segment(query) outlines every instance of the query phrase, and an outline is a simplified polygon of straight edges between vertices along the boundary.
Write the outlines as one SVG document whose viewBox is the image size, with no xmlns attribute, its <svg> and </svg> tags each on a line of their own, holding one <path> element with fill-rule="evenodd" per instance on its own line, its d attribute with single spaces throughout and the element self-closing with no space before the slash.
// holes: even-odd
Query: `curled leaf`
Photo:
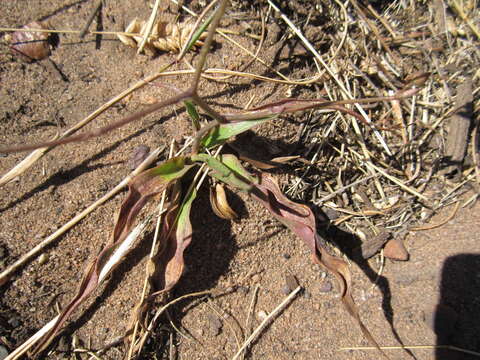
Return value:
<svg viewBox="0 0 480 360">
<path fill-rule="evenodd" d="M 274 217 L 285 225 L 304 241 L 307 246 L 311 251 L 314 261 L 321 265 L 329 271 L 334 274 L 340 286 L 340 293 L 343 304 L 349 313 L 358 323 L 364 336 L 386 357 L 380 349 L 376 341 L 362 322 L 359 315 L 358 309 L 355 304 L 351 292 L 351 274 L 346 262 L 330 254 L 327 249 L 325 241 L 317 234 L 316 227 L 315 218 L 310 208 L 305 205 L 296 203 L 285 197 L 281 192 L 275 180 L 270 175 L 262 175 L 259 183 L 255 185 L 252 192 L 252 197 L 264 206 Z"/>
<path fill-rule="evenodd" d="M 154 24 L 145 46 L 148 51 L 153 53 L 157 50 L 173 52 L 179 52 L 189 39 L 189 35 L 194 27 L 194 23 L 170 23 L 159 21 Z M 137 47 L 142 41 L 147 32 L 148 22 L 136 18 L 130 22 L 130 23 L 125 30 L 126 33 L 138 34 L 135 36 L 129 36 L 122 34 L 116 34 L 122 43 L 132 47 Z M 205 39 L 206 34 L 203 30 L 199 33 L 197 33 L 193 40 L 190 40 L 189 47 L 200 46 L 203 44 L 201 40 Z"/>
<path fill-rule="evenodd" d="M 224 187 L 220 184 L 216 184 L 215 188 L 214 186 L 210 187 L 210 202 L 213 210 L 216 215 L 221 218 L 229 220 L 237 219 L 238 216 L 233 209 L 229 206 Z"/>
</svg>

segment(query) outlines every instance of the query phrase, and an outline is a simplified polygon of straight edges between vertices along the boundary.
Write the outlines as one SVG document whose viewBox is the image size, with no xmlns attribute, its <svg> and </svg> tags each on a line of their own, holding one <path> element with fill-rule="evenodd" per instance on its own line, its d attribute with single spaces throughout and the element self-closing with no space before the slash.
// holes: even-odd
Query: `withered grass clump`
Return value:
<svg viewBox="0 0 480 360">
<path fill-rule="evenodd" d="M 12 354 L 11 359 L 33 349 L 34 354 L 46 349 L 73 311 L 93 292 L 132 247 L 149 221 L 136 222 L 137 215 L 148 200 L 161 195 L 158 214 L 163 217 L 163 225 L 158 225 L 146 275 L 144 290 L 130 334 L 128 356 L 140 356 L 144 344 L 162 311 L 146 326 L 141 326 L 154 298 L 171 289 L 177 282 L 183 272 L 183 252 L 190 243 L 192 232 L 189 216 L 196 194 L 205 176 L 236 189 L 247 192 L 308 245 L 314 260 L 333 273 L 338 281 L 343 302 L 370 342 L 379 347 L 361 321 L 351 295 L 350 271 L 345 261 L 332 255 L 331 245 L 318 235 L 316 220 L 310 208 L 291 200 L 302 201 L 322 209 L 332 217 L 331 224 L 362 239 L 361 257 L 369 257 L 378 253 L 389 238 L 401 239 L 408 231 L 427 229 L 422 224 L 438 209 L 455 203 L 455 212 L 468 185 L 477 186 L 480 182 L 477 124 L 471 121 L 479 106 L 473 94 L 478 93 L 478 75 L 466 66 L 479 58 L 474 48 L 477 41 L 474 25 L 463 26 L 464 16 L 455 17 L 437 5 L 430 6 L 434 15 L 447 20 L 433 27 L 428 17 L 419 17 L 408 28 L 398 29 L 404 14 L 422 14 L 413 2 L 394 2 L 381 10 L 352 1 L 348 10 L 341 2 L 319 4 L 331 20 L 323 26 L 331 30 L 318 40 L 331 46 L 322 55 L 296 25 L 295 12 L 287 12 L 269 1 L 274 18 L 262 19 L 262 23 L 275 22 L 286 31 L 279 41 L 287 41 L 292 34 L 299 38 L 305 53 L 318 70 L 318 75 L 303 82 L 316 88 L 326 98 L 302 99 L 293 97 L 236 113 L 217 112 L 201 97 L 200 79 L 214 74 L 249 77 L 255 74 L 204 69 L 212 42 L 227 1 L 221 1 L 214 17 L 203 23 L 205 29 L 211 19 L 207 38 L 202 31 L 177 32 L 182 40 L 166 49 L 180 51 L 175 64 L 201 39 L 205 39 L 188 89 L 175 91 L 175 95 L 97 131 L 80 135 L 70 135 L 103 111 L 102 107 L 58 140 L 38 144 L 3 148 L 0 153 L 35 149 L 21 170 L 14 170 L 17 177 L 43 155 L 45 148 L 89 139 L 104 134 L 166 106 L 184 104 L 192 120 L 193 135 L 182 151 L 171 155 L 171 159 L 153 169 L 142 171 L 155 157 L 148 158 L 140 169 L 113 190 L 111 197 L 128 182 L 130 190 L 120 210 L 110 243 L 89 266 L 77 294 L 56 318 Z M 285 114 L 295 114 L 302 110 L 304 114 L 297 138 L 297 148 L 284 156 L 267 159 L 254 158 L 234 144 L 236 155 L 220 153 L 236 135 Z M 271 175 L 247 172 L 239 158 L 259 169 L 273 169 L 289 162 L 295 174 L 284 188 L 290 199 L 283 194 Z M 154 41 L 166 36 L 154 23 L 153 32 L 148 32 L 145 24 L 137 23 L 125 32 L 135 32 L 137 37 L 122 39 L 135 45 L 143 38 L 147 47 L 158 47 Z M 234 217 L 235 212 L 226 203 L 222 185 L 216 184 L 210 198 L 219 216 Z M 473 104 L 466 104 L 452 90 L 465 80 L 474 84 L 471 88 Z M 447 124 L 462 108 L 463 136 L 451 130 L 456 124 Z M 444 63 L 443 57 L 449 57 L 449 63 L 463 68 L 446 76 L 450 70 L 438 68 L 435 64 Z M 0 283 L 5 283 L 22 264 L 18 263 L 0 274 Z M 198 172 L 188 189 L 181 189 L 180 180 L 194 171 Z M 172 63 L 131 90 L 165 74 Z M 465 51 L 446 55 L 443 43 Z M 478 16 L 477 9 L 459 9 L 457 3 L 453 10 Z M 282 75 L 282 81 L 291 84 L 293 91 L 300 85 Z M 198 108 L 211 119 L 208 123 L 201 122 Z M 128 94 L 127 90 L 111 101 L 109 106 Z M 23 260 L 28 259 L 40 251 L 40 246 Z M 445 133 L 450 145 L 443 147 Z M 191 152 L 186 156 L 185 149 L 190 145 Z M 447 152 L 450 147 L 456 149 L 455 154 Z M 463 204 L 476 200 L 476 194 Z M 84 212 L 72 225 L 89 212 Z"/>
</svg>

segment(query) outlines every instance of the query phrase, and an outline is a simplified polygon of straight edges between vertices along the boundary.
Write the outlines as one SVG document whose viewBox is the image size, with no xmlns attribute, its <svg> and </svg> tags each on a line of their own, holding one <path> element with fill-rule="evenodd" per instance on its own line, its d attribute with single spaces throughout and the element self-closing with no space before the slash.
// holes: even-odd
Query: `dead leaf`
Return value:
<svg viewBox="0 0 480 360">
<path fill-rule="evenodd" d="M 224 219 L 230 220 L 237 219 L 238 216 L 228 203 L 224 187 L 220 184 L 216 184 L 215 187 L 210 187 L 210 201 L 212 209 L 217 216 Z"/>
</svg>

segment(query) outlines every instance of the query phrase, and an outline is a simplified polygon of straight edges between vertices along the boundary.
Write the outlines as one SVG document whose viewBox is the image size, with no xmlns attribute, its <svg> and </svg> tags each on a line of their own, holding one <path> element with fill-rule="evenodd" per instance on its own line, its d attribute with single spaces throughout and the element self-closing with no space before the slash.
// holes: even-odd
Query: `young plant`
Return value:
<svg viewBox="0 0 480 360">
<path fill-rule="evenodd" d="M 339 284 L 341 299 L 347 310 L 356 320 L 367 339 L 378 348 L 377 343 L 361 321 L 351 293 L 351 274 L 346 262 L 330 254 L 325 241 L 318 234 L 313 213 L 307 206 L 293 202 L 283 195 L 274 178 L 270 175 L 259 172 L 252 174 L 247 171 L 236 156 L 229 154 L 210 156 L 211 151 L 226 143 L 237 135 L 267 121 L 272 120 L 282 114 L 317 108 L 337 110 L 353 116 L 364 123 L 363 116 L 343 106 L 347 104 L 368 103 L 389 100 L 398 100 L 415 94 L 416 88 L 407 88 L 390 97 L 338 101 L 289 99 L 267 104 L 251 110 L 233 114 L 220 114 L 209 106 L 199 94 L 199 83 L 215 32 L 226 8 L 228 0 L 221 0 L 214 16 L 205 23 L 210 23 L 208 33 L 198 59 L 190 86 L 187 90 L 153 105 L 146 109 L 96 131 L 52 141 L 30 145 L 12 146 L 0 149 L 0 154 L 55 146 L 85 140 L 102 135 L 164 107 L 183 102 L 192 118 L 194 134 L 190 155 L 174 157 L 165 162 L 134 177 L 129 183 L 129 192 L 122 204 L 115 224 L 110 242 L 88 267 L 76 295 L 58 316 L 10 356 L 16 356 L 33 348 L 32 355 L 39 354 L 47 347 L 69 317 L 113 269 L 132 246 L 143 225 L 135 226 L 136 219 L 145 204 L 156 195 L 166 192 L 168 204 L 160 238 L 160 249 L 154 258 L 150 280 L 157 288 L 141 305 L 145 305 L 155 296 L 171 289 L 179 280 L 184 268 L 184 252 L 190 243 L 192 235 L 192 226 L 190 222 L 190 214 L 196 195 L 196 182 L 191 183 L 187 191 L 183 190 L 181 185 L 190 173 L 202 167 L 208 168 L 208 176 L 236 190 L 248 192 L 252 198 L 266 208 L 273 217 L 280 221 L 304 241 L 311 253 L 313 260 L 334 274 Z M 213 119 L 201 127 L 196 106 Z M 203 28 L 193 36 L 182 53 L 192 47 L 202 32 Z"/>
</svg>

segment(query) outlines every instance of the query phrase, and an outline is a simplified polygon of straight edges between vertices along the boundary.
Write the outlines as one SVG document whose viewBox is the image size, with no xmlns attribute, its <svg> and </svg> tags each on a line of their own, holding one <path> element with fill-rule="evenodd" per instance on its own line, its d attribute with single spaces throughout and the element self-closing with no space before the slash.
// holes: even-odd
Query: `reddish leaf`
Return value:
<svg viewBox="0 0 480 360">
<path fill-rule="evenodd" d="M 169 290 L 179 281 L 184 269 L 184 259 L 183 254 L 185 250 L 190 244 L 192 236 L 192 226 L 190 220 L 191 205 L 196 196 L 196 191 L 194 189 L 187 197 L 179 207 L 177 200 L 171 207 L 163 223 L 162 237 L 160 241 L 161 250 L 154 260 L 155 264 L 155 273 L 149 278 L 154 284 L 157 291 L 151 296 L 155 296 Z"/>
<path fill-rule="evenodd" d="M 358 310 L 351 294 L 351 276 L 350 271 L 346 262 L 329 254 L 326 245 L 317 233 L 316 229 L 315 218 L 310 208 L 304 205 L 296 203 L 286 198 L 281 192 L 276 182 L 271 176 L 263 174 L 260 179 L 258 184 L 254 185 L 254 189 L 252 193 L 253 198 L 258 201 L 269 210 L 274 217 L 289 228 L 306 243 L 312 254 L 314 261 L 318 263 L 334 274 L 337 279 L 340 286 L 340 292 L 343 303 L 350 314 L 358 323 L 364 336 L 381 351 L 384 357 L 387 357 L 379 348 L 378 344 L 364 325 L 359 316 Z"/>
</svg>

